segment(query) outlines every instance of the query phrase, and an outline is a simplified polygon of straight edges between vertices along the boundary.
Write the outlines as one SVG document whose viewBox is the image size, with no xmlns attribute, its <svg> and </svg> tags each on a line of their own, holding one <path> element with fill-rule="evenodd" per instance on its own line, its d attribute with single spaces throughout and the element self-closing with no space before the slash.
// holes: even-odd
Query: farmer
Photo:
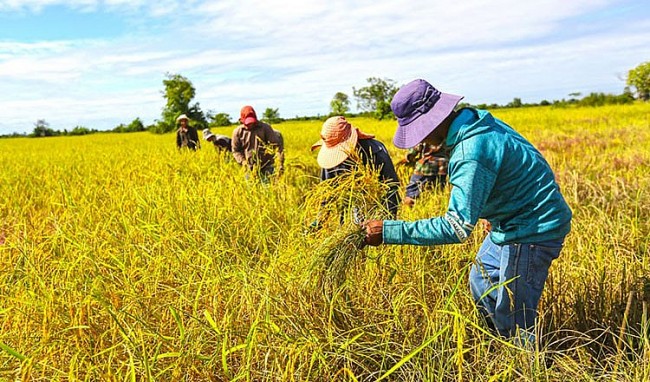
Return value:
<svg viewBox="0 0 650 382">
<path fill-rule="evenodd" d="M 411 207 L 424 189 L 430 187 L 443 188 L 446 183 L 448 156 L 443 144 L 437 145 L 430 145 L 423 142 L 410 149 L 409 150 L 405 159 L 399 163 L 415 166 L 414 170 L 406 189 L 406 195 L 403 203 Z"/>
<path fill-rule="evenodd" d="M 387 209 L 392 217 L 396 218 L 399 201 L 399 195 L 398 191 L 399 181 L 389 154 L 385 146 L 370 134 L 363 133 L 359 129 L 354 127 L 342 116 L 334 116 L 324 122 L 321 132 L 321 139 L 311 147 L 312 151 L 320 146 L 317 161 L 321 168 L 320 177 L 321 181 L 331 179 L 349 172 L 360 163 L 354 163 L 350 155 L 355 150 L 364 165 L 370 165 L 380 173 L 380 180 L 390 187 L 385 203 Z"/>
<path fill-rule="evenodd" d="M 283 158 L 283 143 L 280 136 L 267 124 L 258 120 L 255 111 L 252 106 L 245 106 L 241 109 L 240 116 L 241 125 L 236 128 L 233 132 L 232 139 L 232 150 L 235 160 L 241 165 L 246 167 L 247 171 L 258 171 L 261 178 L 264 182 L 268 181 L 268 177 L 274 173 L 274 163 L 276 150 L 280 153 L 279 157 Z"/>
<path fill-rule="evenodd" d="M 177 149 L 186 148 L 193 150 L 200 148 L 200 144 L 197 131 L 195 128 L 189 125 L 189 118 L 185 114 L 181 114 L 175 121 L 180 125 L 177 131 L 176 136 Z"/>
<path fill-rule="evenodd" d="M 469 108 L 453 111 L 463 97 L 440 92 L 425 80 L 417 79 L 403 86 L 394 96 L 391 107 L 399 122 L 393 141 L 397 147 L 408 148 L 424 142 L 434 145 L 445 144 L 450 151 L 449 181 L 452 186 L 448 209 L 444 216 L 410 222 L 391 220 L 366 221 L 366 244 L 376 246 L 383 244 L 439 245 L 465 242 L 479 219 L 484 217 L 491 225 L 491 231 L 484 241 L 470 270 L 469 280 L 471 292 L 480 311 L 487 319 L 488 325 L 501 336 L 519 339 L 529 344 L 535 341 L 534 327 L 537 315 L 537 308 L 552 260 L 557 258 L 570 228 L 572 213 L 561 193 L 550 166 L 538 151 L 515 130 L 486 111 Z"/>
<path fill-rule="evenodd" d="M 209 142 L 212 142 L 215 148 L 220 151 L 223 150 L 230 152 L 232 149 L 232 142 L 231 138 L 224 135 L 214 134 L 208 129 L 204 129 L 202 132 L 204 139 Z"/>
</svg>

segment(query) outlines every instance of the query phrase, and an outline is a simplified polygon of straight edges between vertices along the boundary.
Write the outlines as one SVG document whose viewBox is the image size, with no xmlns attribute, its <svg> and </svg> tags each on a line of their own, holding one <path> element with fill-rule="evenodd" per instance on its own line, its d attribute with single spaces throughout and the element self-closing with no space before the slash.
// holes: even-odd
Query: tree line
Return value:
<svg viewBox="0 0 650 382">
<path fill-rule="evenodd" d="M 102 132 L 114 132 L 118 133 L 148 131 L 155 133 L 167 133 L 176 130 L 176 118 L 181 114 L 187 115 L 197 129 L 231 126 L 234 123 L 230 115 L 224 112 L 202 111 L 199 102 L 193 102 L 196 91 L 191 81 L 187 78 L 179 74 L 166 73 L 163 82 L 164 89 L 162 93 L 166 102 L 161 114 L 161 119 L 146 127 L 138 117 L 128 124 L 120 124 L 111 130 L 101 131 L 81 126 L 61 131 L 52 129 L 44 119 L 39 119 L 30 135 L 14 133 L 0 137 L 41 137 L 65 135 L 83 135 Z M 285 119 L 280 117 L 279 108 L 265 108 L 261 119 L 273 124 L 288 120 L 323 120 L 332 115 L 342 115 L 350 117 L 359 116 L 372 117 L 380 120 L 395 118 L 390 108 L 390 101 L 399 88 L 395 81 L 387 78 L 368 77 L 366 86 L 352 88 L 358 113 L 352 113 L 350 97 L 344 92 L 335 93 L 330 103 L 330 113 L 326 115 L 308 116 Z M 487 109 L 545 106 L 562 107 L 575 106 L 600 106 L 610 104 L 628 104 L 637 99 L 644 101 L 650 100 L 650 60 L 639 65 L 627 72 L 626 85 L 622 94 L 591 93 L 581 98 L 581 93 L 571 93 L 567 99 L 549 101 L 543 100 L 538 103 L 523 103 L 519 97 L 504 105 L 494 103 L 472 105 L 465 102 L 459 105 Z"/>
</svg>

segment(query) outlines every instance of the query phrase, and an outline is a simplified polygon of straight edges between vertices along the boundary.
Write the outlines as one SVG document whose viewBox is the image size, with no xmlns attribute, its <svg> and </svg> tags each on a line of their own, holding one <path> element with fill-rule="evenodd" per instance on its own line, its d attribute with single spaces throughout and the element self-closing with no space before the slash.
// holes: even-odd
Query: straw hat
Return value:
<svg viewBox="0 0 650 382">
<path fill-rule="evenodd" d="M 321 140 L 312 145 L 311 150 L 321 147 L 317 159 L 319 166 L 325 169 L 330 169 L 340 164 L 347 159 L 350 154 L 355 148 L 359 139 L 369 139 L 374 138 L 374 135 L 363 133 L 353 126 L 342 116 L 336 116 L 328 119 L 324 122 L 321 132 Z"/>
<path fill-rule="evenodd" d="M 209 140 L 210 138 L 215 136 L 209 129 L 205 129 L 202 131 L 203 137 L 205 140 Z"/>
</svg>

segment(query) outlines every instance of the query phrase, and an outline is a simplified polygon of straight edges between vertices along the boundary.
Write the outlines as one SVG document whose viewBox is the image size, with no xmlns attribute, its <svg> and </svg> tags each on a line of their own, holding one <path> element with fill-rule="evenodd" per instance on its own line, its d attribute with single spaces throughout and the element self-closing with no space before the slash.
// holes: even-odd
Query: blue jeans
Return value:
<svg viewBox="0 0 650 382">
<path fill-rule="evenodd" d="M 537 308 L 552 260 L 558 258 L 564 239 L 535 243 L 500 245 L 494 244 L 488 235 L 483 243 L 470 270 L 469 280 L 471 292 L 480 312 L 486 317 L 488 323 L 499 335 L 509 338 L 521 335 L 523 329 L 526 340 L 535 341 L 535 323 L 537 316 Z"/>
<path fill-rule="evenodd" d="M 406 187 L 406 196 L 410 198 L 414 199 L 418 198 L 423 189 L 427 186 L 433 186 L 444 187 L 446 183 L 446 177 L 443 175 L 434 175 L 428 176 L 413 174 L 410 179 L 409 183 Z"/>
</svg>

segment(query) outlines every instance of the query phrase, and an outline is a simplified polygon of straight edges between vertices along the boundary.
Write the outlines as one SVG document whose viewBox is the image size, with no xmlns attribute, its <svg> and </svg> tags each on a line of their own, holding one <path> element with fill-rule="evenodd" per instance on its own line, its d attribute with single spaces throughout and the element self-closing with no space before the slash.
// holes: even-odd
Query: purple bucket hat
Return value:
<svg viewBox="0 0 650 382">
<path fill-rule="evenodd" d="M 393 139 L 395 147 L 406 149 L 416 146 L 443 122 L 451 113 L 463 96 L 454 95 L 441 92 L 426 81 L 421 79 L 417 79 L 401 87 L 392 99 L 391 108 L 398 121 L 398 127 Z"/>
</svg>

